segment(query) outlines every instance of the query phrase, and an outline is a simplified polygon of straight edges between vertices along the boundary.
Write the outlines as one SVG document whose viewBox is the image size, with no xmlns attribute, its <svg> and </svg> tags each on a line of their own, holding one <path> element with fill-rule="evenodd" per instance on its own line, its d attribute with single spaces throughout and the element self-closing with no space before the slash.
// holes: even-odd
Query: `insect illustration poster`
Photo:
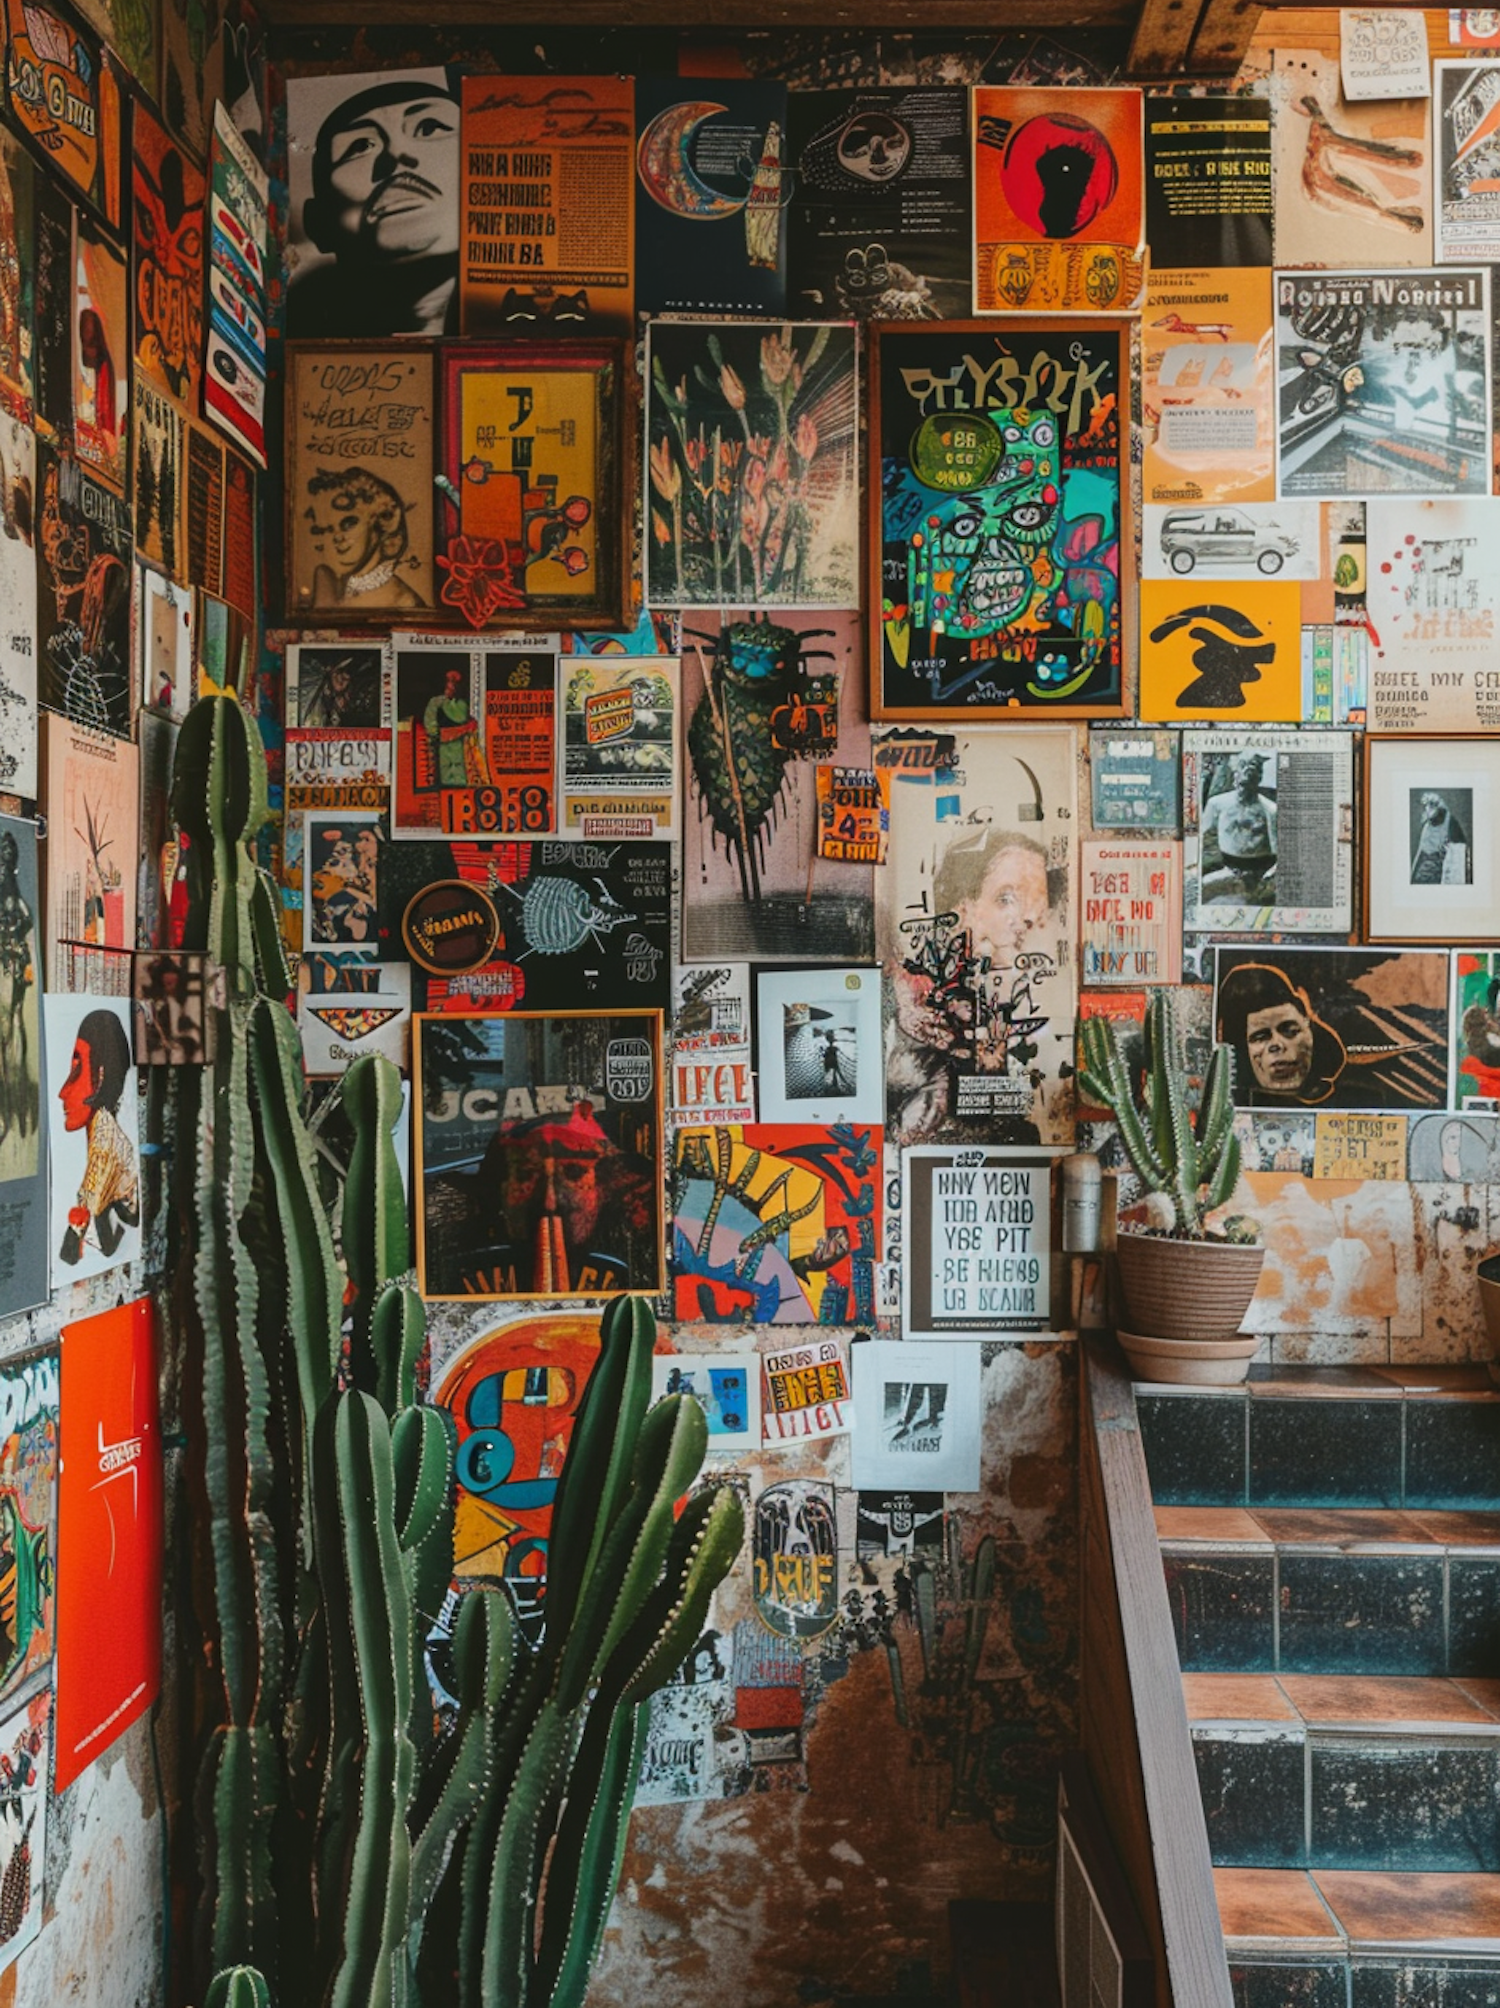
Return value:
<svg viewBox="0 0 1500 2008">
<path fill-rule="evenodd" d="M 128 451 L 129 357 L 129 281 L 126 255 L 86 214 L 79 213 L 75 234 L 75 285 L 73 319 L 73 442 L 78 461 L 113 489 L 123 494 Z"/>
<path fill-rule="evenodd" d="M 1274 240 L 1278 262 L 1287 265 L 1422 266 L 1433 260 L 1433 140 L 1431 99 L 1423 98 L 1384 102 L 1349 102 L 1343 96 L 1337 58 L 1309 48 L 1277 48 L 1272 71 L 1279 104 L 1273 130 Z"/>
<path fill-rule="evenodd" d="M 714 607 L 750 602 L 760 608 L 853 606 L 859 599 L 857 449 L 858 395 L 854 328 L 843 324 L 700 324 L 650 324 L 647 337 L 646 599 L 652 607 Z"/>
<path fill-rule="evenodd" d="M 791 134 L 797 181 L 789 219 L 790 309 L 804 316 L 835 315 L 857 321 L 961 318 L 969 311 L 971 211 L 968 92 L 961 85 L 907 89 L 794 91 L 790 98 Z"/>
<path fill-rule="evenodd" d="M 4 1897 L 0 1928 L 0 1972 L 6 1971 L 37 1937 L 42 1919 L 53 1701 L 52 1688 L 42 1688 L 0 1722 L 0 1888 Z"/>
<path fill-rule="evenodd" d="M 463 643 L 396 638 L 387 646 L 381 714 L 394 746 L 393 837 L 541 835 L 556 824 L 554 764 L 557 657 L 554 649 L 483 650 Z"/>
<path fill-rule="evenodd" d="M 130 581 L 131 537 L 126 501 L 92 477 L 78 462 L 39 439 L 37 450 L 39 501 L 36 529 L 38 624 L 38 696 L 41 707 L 63 714 L 75 723 L 128 738 L 131 730 Z"/>
<path fill-rule="evenodd" d="M 1194 720 L 1297 723 L 1301 716 L 1301 588 L 1296 582 L 1213 583 L 1190 578 L 1141 583 L 1141 658 L 1140 716 L 1173 724 Z"/>
<path fill-rule="evenodd" d="M 868 961 L 874 947 L 870 903 L 875 868 L 836 864 L 815 858 L 817 823 L 816 761 L 834 753 L 861 768 L 870 764 L 870 730 L 865 710 L 860 621 L 856 613 L 768 616 L 729 610 L 714 623 L 685 627 L 682 681 L 687 796 L 683 868 L 689 890 L 683 914 L 685 960 L 705 961 L 759 958 L 799 962 Z"/>
<path fill-rule="evenodd" d="M 1145 502 L 1189 507 L 1206 503 L 1268 501 L 1275 495 L 1275 427 L 1271 275 L 1267 269 L 1160 270 L 1152 275 L 1142 326 L 1143 491 Z"/>
<path fill-rule="evenodd" d="M 202 304 L 204 272 L 205 180 L 203 173 L 144 106 L 136 106 L 132 124 L 132 207 L 136 278 L 135 309 L 135 355 L 138 368 L 160 390 L 196 414 L 203 350 Z"/>
<path fill-rule="evenodd" d="M 46 997 L 46 1058 L 52 1202 L 52 1284 L 54 1289 L 122 1266 L 139 1256 L 141 1215 L 138 1106 L 129 999 L 70 993 Z"/>
<path fill-rule="evenodd" d="M 879 583 L 881 620 L 871 622 L 875 716 L 921 718 L 1043 710 L 1066 716 L 1108 715 L 1122 711 L 1122 534 L 1128 505 L 1123 420 L 1129 342 L 1122 324 L 1082 321 L 883 328 L 873 339 L 872 373 L 877 401 L 870 428 L 871 543 L 870 568 Z"/>
<path fill-rule="evenodd" d="M 55 1631 L 56 1497 L 59 1439 L 59 1359 L 55 1351 L 6 1364 L 0 1371 L 0 1543 L 12 1583 L 0 1632 L 0 1693 L 7 1694 L 52 1657 Z"/>
<path fill-rule="evenodd" d="M 569 659 L 563 667 L 562 729 L 558 736 L 559 791 L 558 826 L 565 833 L 600 839 L 645 838 L 676 833 L 678 793 L 676 769 L 679 666 L 675 659 L 627 656 L 616 658 L 582 657 Z"/>
<path fill-rule="evenodd" d="M 662 76 L 636 79 L 636 309 L 650 315 L 678 313 L 779 314 L 786 308 L 786 208 L 792 188 L 786 141 L 788 94 L 784 84 L 769 81 L 701 80 Z"/>
<path fill-rule="evenodd" d="M 49 990 L 91 988 L 122 996 L 129 995 L 129 955 L 135 946 L 135 909 L 139 795 L 138 749 L 132 745 L 49 716 L 43 724 L 44 783 L 49 832 L 47 868 L 47 973 Z"/>
<path fill-rule="evenodd" d="M 684 1320 L 723 1324 L 751 1323 L 845 1325 L 874 1319 L 874 1271 L 881 1252 L 881 1157 L 878 1125 L 758 1125 L 677 1128 L 672 1191 L 674 1316 Z"/>
<path fill-rule="evenodd" d="M 41 937 L 37 831 L 32 820 L 0 817 L 0 1216 L 6 1231 L 0 1238 L 0 1316 L 13 1316 L 47 1302 L 50 1266 L 48 1243 L 48 1120 L 43 1104 L 44 1067 Z"/>
<path fill-rule="evenodd" d="M 59 1793 L 151 1706 L 160 1686 L 163 1527 L 162 1458 L 158 1412 L 155 1320 L 151 1300 L 141 1299 L 64 1327 L 62 1337 L 55 1788 Z"/>
</svg>

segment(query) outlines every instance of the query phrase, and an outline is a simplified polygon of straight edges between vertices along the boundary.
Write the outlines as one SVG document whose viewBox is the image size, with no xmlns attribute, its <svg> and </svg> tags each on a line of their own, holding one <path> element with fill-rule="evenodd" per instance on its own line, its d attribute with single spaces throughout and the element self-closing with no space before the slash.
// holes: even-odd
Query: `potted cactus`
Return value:
<svg viewBox="0 0 1500 2008">
<path fill-rule="evenodd" d="M 1130 1074 L 1108 1019 L 1087 1019 L 1082 1028 L 1081 1089 L 1111 1112 L 1130 1164 L 1146 1188 L 1143 1227 L 1120 1233 L 1116 1253 L 1129 1328 L 1117 1334 L 1133 1370 L 1141 1379 L 1180 1382 L 1230 1382 L 1243 1379 L 1260 1341 L 1238 1333 L 1265 1262 L 1257 1224 L 1241 1215 L 1222 1217 L 1237 1184 L 1240 1154 L 1233 1126 L 1230 1047 L 1215 1047 L 1196 1119 L 1188 1106 L 1185 1080 L 1176 1064 L 1175 1017 L 1170 992 L 1155 993 L 1147 1014 L 1147 1074 L 1144 1112 L 1137 1105 Z"/>
</svg>

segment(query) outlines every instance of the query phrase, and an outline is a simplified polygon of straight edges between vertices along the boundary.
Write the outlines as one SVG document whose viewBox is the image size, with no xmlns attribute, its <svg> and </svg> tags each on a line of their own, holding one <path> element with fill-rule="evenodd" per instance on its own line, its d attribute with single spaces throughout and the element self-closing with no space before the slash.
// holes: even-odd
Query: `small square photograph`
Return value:
<svg viewBox="0 0 1500 2008">
<path fill-rule="evenodd" d="M 727 1451 L 758 1447 L 760 1440 L 760 1361 L 756 1355 L 678 1355 L 658 1356 L 653 1359 L 653 1399 L 681 1394 L 693 1397 L 703 1408 L 708 1425 L 708 1450 Z"/>
<path fill-rule="evenodd" d="M 204 955 L 180 951 L 137 954 L 134 966 L 135 1057 L 138 1065 L 194 1065 L 213 1059 L 213 1021 L 210 1007 L 224 1004 L 223 972 Z"/>
<path fill-rule="evenodd" d="M 1473 884 L 1472 834 L 1474 827 L 1474 790 L 1470 787 L 1408 787 L 1408 820 L 1410 843 L 1410 887 Z"/>
<path fill-rule="evenodd" d="M 880 978 L 878 970 L 868 969 L 782 969 L 758 972 L 756 1013 L 761 1116 L 763 1121 L 822 1124 L 849 1121 L 883 1122 L 884 1075 L 880 1039 Z"/>
<path fill-rule="evenodd" d="M 881 1427 L 885 1448 L 892 1453 L 941 1453 L 949 1389 L 946 1382 L 887 1380 L 884 1385 L 884 1408 Z"/>
<path fill-rule="evenodd" d="M 379 828 L 369 820 L 307 812 L 304 825 L 304 948 L 341 945 L 377 953 L 379 948 Z"/>
<path fill-rule="evenodd" d="M 1487 944 L 1500 941 L 1500 741 L 1487 734 L 1366 733 L 1363 818 L 1364 932 L 1368 941 Z"/>
<path fill-rule="evenodd" d="M 852 1095 L 858 1091 L 858 1028 L 853 1008 L 838 1001 L 830 1004 L 799 1002 L 782 1005 L 782 1036 L 784 1079 L 788 1101 L 814 1101 L 826 1095 Z"/>
<path fill-rule="evenodd" d="M 382 676 L 382 651 L 379 645 L 366 646 L 294 644 L 287 649 L 286 723 L 293 729 L 367 731 L 381 728 Z"/>
</svg>

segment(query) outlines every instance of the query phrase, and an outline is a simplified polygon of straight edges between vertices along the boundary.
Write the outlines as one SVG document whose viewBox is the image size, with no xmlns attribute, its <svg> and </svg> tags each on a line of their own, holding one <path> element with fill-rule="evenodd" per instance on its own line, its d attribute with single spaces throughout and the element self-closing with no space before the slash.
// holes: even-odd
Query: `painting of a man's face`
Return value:
<svg viewBox="0 0 1500 2008">
<path fill-rule="evenodd" d="M 443 93 L 414 88 L 409 96 L 391 103 L 359 104 L 344 111 L 331 133 L 320 134 L 318 155 L 327 168 L 314 203 L 309 206 L 308 228 L 321 248 L 339 255 L 355 254 L 396 262 L 457 254 L 458 220 L 454 197 L 459 169 L 459 116 L 457 104 Z"/>
<path fill-rule="evenodd" d="M 1295 1093 L 1305 1085 L 1312 1063 L 1314 1044 L 1313 1023 L 1296 1002 L 1288 1003 L 1248 1013 L 1246 1020 L 1246 1043 L 1256 1083 L 1266 1091 L 1281 1094 Z"/>
</svg>

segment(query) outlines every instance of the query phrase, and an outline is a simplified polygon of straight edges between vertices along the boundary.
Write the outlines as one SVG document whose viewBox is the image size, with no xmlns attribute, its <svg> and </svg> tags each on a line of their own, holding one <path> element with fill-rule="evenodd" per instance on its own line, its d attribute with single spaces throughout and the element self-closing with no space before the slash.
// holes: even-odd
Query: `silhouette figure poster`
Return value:
<svg viewBox="0 0 1500 2008">
<path fill-rule="evenodd" d="M 1297 723 L 1301 716 L 1301 587 L 1294 582 L 1242 584 L 1193 578 L 1141 583 L 1141 718 L 1164 722 L 1200 720 Z"/>
</svg>

